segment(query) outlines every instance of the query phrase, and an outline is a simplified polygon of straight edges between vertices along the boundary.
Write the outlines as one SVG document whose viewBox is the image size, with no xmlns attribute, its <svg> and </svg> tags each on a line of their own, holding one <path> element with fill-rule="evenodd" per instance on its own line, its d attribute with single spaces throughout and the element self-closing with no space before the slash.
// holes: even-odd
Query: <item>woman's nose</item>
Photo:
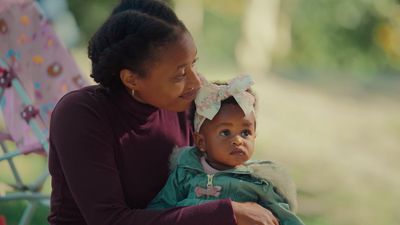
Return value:
<svg viewBox="0 0 400 225">
<path fill-rule="evenodd" d="M 192 68 L 190 71 L 189 79 L 190 77 L 189 85 L 195 89 L 199 88 L 201 83 L 198 72 L 194 69 Z"/>
</svg>

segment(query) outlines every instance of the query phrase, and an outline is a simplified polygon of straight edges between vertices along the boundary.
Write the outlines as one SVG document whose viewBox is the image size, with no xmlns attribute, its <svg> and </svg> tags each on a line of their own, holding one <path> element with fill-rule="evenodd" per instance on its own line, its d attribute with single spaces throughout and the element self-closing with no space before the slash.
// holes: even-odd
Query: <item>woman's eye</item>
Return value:
<svg viewBox="0 0 400 225">
<path fill-rule="evenodd" d="M 193 61 L 192 66 L 192 67 L 196 67 L 196 64 L 199 58 L 198 57 Z"/>
<path fill-rule="evenodd" d="M 179 75 L 175 76 L 175 78 L 177 81 L 181 81 L 185 79 L 187 75 L 185 71 L 183 71 L 183 73 Z"/>
<path fill-rule="evenodd" d="M 221 137 L 222 136 L 225 137 L 230 135 L 230 131 L 228 130 L 224 130 L 219 133 Z"/>
<path fill-rule="evenodd" d="M 241 132 L 241 136 L 243 137 L 247 137 L 251 135 L 251 132 L 249 130 L 245 130 Z"/>
</svg>

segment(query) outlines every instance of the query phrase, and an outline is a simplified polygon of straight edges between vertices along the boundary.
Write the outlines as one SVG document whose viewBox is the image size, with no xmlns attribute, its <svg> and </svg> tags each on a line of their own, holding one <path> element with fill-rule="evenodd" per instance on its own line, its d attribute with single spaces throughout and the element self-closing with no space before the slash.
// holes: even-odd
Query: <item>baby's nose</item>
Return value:
<svg viewBox="0 0 400 225">
<path fill-rule="evenodd" d="M 235 135 L 233 138 L 232 143 L 233 145 L 238 146 L 242 144 L 243 142 L 242 136 L 241 138 L 240 135 Z"/>
</svg>

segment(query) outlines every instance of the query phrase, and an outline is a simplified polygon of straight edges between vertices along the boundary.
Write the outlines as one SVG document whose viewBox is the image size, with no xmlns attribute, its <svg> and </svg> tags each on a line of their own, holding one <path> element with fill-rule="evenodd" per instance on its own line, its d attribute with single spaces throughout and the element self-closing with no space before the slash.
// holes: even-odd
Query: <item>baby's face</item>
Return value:
<svg viewBox="0 0 400 225">
<path fill-rule="evenodd" d="M 199 148 L 207 153 L 207 161 L 216 169 L 222 170 L 232 168 L 242 164 L 248 160 L 249 160 L 253 153 L 256 134 L 255 133 L 255 118 L 253 113 L 246 116 L 240 107 L 234 104 L 223 104 L 219 112 L 211 121 L 206 120 L 201 127 L 199 137 L 196 143 Z"/>
</svg>

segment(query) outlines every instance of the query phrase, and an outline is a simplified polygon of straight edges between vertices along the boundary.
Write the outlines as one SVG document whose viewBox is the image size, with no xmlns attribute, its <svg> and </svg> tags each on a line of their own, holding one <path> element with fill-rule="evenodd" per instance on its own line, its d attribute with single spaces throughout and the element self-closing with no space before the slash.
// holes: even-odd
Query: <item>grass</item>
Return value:
<svg viewBox="0 0 400 225">
<path fill-rule="evenodd" d="M 34 154 L 28 155 L 21 155 L 13 159 L 19 173 L 24 184 L 29 184 L 33 182 L 46 169 L 47 165 L 46 159 L 42 155 Z M 0 202 L 0 214 L 6 217 L 7 225 L 17 225 L 27 205 L 27 201 L 6 201 L 4 202 Z M 15 180 L 12 174 L 10 167 L 6 161 L 0 161 L 0 195 L 5 192 L 12 191 L 12 188 L 7 184 L 15 184 Z M 49 210 L 48 206 L 43 205 L 39 205 L 34 214 L 31 221 L 31 224 L 41 224 L 45 223 Z M 50 193 L 50 179 L 47 179 L 42 190 L 43 193 Z M 15 147 L 11 142 L 6 143 L 7 148 L 11 149 L 15 149 Z"/>
<path fill-rule="evenodd" d="M 7 225 L 15 225 L 19 223 L 19 219 L 23 213 L 24 210 L 26 206 L 26 202 L 22 201 L 16 201 L 18 202 L 14 202 L 0 203 L 0 214 L 4 215 L 6 219 Z M 44 205 L 40 205 L 36 210 L 32 217 L 31 222 L 31 224 L 36 224 L 38 225 L 47 224 L 47 217 L 49 213 L 49 209 L 48 207 Z"/>
<path fill-rule="evenodd" d="M 299 191 L 300 214 L 305 218 L 311 218 L 310 222 L 317 218 L 323 218 L 321 224 L 349 224 L 358 225 L 377 224 L 394 225 L 399 223 L 399 216 L 397 211 L 400 207 L 400 203 L 394 199 L 400 199 L 400 181 L 398 174 L 400 167 L 396 160 L 400 157 L 400 132 L 399 128 L 400 112 L 399 96 L 386 96 L 379 93 L 365 93 L 340 92 L 340 87 L 333 87 L 337 92 L 328 91 L 312 86 L 277 78 L 271 78 L 266 79 L 257 77 L 256 90 L 259 97 L 258 132 L 256 157 L 269 159 L 280 162 L 290 171 L 296 181 Z"/>
</svg>

